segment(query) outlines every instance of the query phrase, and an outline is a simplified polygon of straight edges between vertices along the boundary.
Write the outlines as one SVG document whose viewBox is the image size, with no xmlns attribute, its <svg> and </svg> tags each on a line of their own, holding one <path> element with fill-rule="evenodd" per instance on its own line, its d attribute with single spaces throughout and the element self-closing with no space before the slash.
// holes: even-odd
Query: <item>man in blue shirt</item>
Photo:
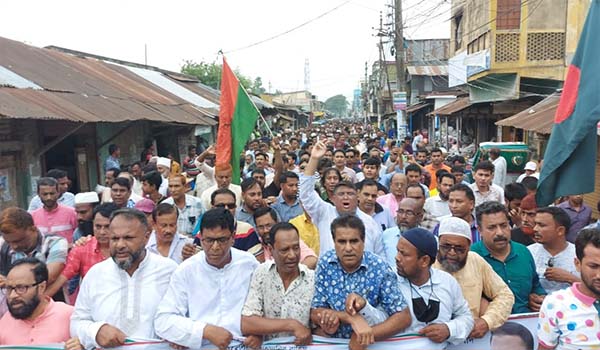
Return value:
<svg viewBox="0 0 600 350">
<path fill-rule="evenodd" d="M 114 144 L 110 144 L 108 149 L 109 155 L 105 160 L 104 169 L 105 172 L 110 169 L 115 168 L 120 170 L 120 163 L 119 159 L 120 155 L 120 148 L 118 145 Z"/>
<path fill-rule="evenodd" d="M 398 286 L 397 276 L 391 268 L 383 259 L 372 253 L 364 251 L 365 233 L 365 226 L 358 217 L 351 215 L 344 215 L 335 219 L 330 225 L 335 249 L 325 253 L 319 261 L 315 278 L 315 291 L 311 308 L 311 321 L 320 328 L 316 334 L 350 339 L 350 348 L 360 348 L 399 333 L 411 324 L 410 313 Z M 372 308 L 377 308 L 385 312 L 389 318 L 382 322 L 368 322 L 376 310 Z"/>
</svg>

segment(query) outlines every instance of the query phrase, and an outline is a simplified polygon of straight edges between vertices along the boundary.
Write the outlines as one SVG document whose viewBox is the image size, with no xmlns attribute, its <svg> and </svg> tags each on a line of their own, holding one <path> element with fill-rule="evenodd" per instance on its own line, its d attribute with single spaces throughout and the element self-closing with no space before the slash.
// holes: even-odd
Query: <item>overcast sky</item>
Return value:
<svg viewBox="0 0 600 350">
<path fill-rule="evenodd" d="M 144 63 L 144 44 L 148 46 L 148 64 L 179 72 L 184 60 L 214 62 L 217 58 L 217 52 L 223 49 L 230 64 L 249 77 L 261 76 L 266 89 L 288 91 L 304 89 L 304 74 L 305 60 L 309 59 L 311 90 L 321 101 L 340 93 L 350 97 L 364 75 L 364 64 L 369 61 L 369 67 L 378 57 L 374 27 L 379 24 L 379 11 L 387 12 L 386 5 L 393 0 L 232 0 L 208 1 L 155 0 L 51 1 L 12 0 L 2 2 L 2 19 L 0 23 L 0 36 L 42 47 L 53 45 L 133 62 Z M 449 38 L 449 1 L 437 0 L 404 0 L 405 16 L 405 38 Z M 287 31 L 311 19 L 315 20 L 292 32 L 247 49 L 236 50 Z M 339 6 L 338 8 L 320 18 L 315 18 Z"/>
</svg>

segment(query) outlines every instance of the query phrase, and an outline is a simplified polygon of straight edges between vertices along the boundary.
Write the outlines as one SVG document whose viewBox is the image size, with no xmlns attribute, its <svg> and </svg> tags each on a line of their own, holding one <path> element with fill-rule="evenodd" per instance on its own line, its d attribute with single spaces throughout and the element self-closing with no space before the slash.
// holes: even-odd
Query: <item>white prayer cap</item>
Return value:
<svg viewBox="0 0 600 350">
<path fill-rule="evenodd" d="M 98 203 L 99 199 L 97 193 L 93 192 L 83 192 L 75 195 L 75 204 L 89 204 Z"/>
<path fill-rule="evenodd" d="M 439 226 L 439 236 L 446 235 L 454 235 L 463 237 L 467 238 L 470 242 L 472 241 L 471 234 L 471 229 L 469 224 L 465 220 L 455 217 L 448 217 L 441 220 Z"/>
<path fill-rule="evenodd" d="M 526 163 L 524 170 L 536 171 L 537 169 L 537 164 L 535 162 L 531 161 Z"/>
<path fill-rule="evenodd" d="M 170 169 L 171 165 L 171 159 L 163 157 L 158 157 L 157 162 L 157 166 L 162 166 L 166 167 Z"/>
</svg>

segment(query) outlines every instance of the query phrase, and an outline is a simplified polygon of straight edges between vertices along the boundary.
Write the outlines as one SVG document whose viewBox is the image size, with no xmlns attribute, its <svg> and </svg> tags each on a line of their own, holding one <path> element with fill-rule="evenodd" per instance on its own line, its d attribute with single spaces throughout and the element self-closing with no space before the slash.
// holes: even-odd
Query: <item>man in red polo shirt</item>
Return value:
<svg viewBox="0 0 600 350">
<path fill-rule="evenodd" d="M 94 236 L 92 236 L 80 246 L 78 242 L 74 248 L 69 252 L 64 270 L 54 283 L 47 287 L 49 295 L 53 295 L 69 280 L 77 276 L 84 278 L 87 273 L 92 266 L 104 260 L 110 256 L 109 244 L 110 242 L 110 236 L 109 227 L 111 214 L 120 207 L 113 203 L 105 203 L 96 207 L 93 212 L 93 230 Z M 70 304 L 74 304 L 77 294 L 76 290 L 69 298 Z"/>
</svg>

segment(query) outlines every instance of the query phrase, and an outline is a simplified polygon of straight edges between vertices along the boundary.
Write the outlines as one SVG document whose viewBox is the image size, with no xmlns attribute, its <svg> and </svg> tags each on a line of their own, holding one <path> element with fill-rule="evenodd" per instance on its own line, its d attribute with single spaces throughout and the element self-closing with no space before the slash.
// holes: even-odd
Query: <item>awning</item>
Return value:
<svg viewBox="0 0 600 350">
<path fill-rule="evenodd" d="M 432 105 L 431 103 L 430 103 L 423 102 L 412 105 L 411 105 L 406 108 L 406 112 L 409 113 L 413 113 L 429 106 L 433 106 Z"/>
<path fill-rule="evenodd" d="M 455 99 L 456 100 L 445 105 L 429 113 L 429 115 L 451 115 L 455 113 L 463 110 L 471 106 L 472 104 L 469 99 L 469 97 L 463 97 Z"/>
<path fill-rule="evenodd" d="M 525 130 L 532 131 L 543 134 L 550 134 L 554 123 L 554 117 L 562 94 L 558 92 L 547 97 L 533 106 L 518 113 L 508 118 L 499 121 L 494 124 L 501 126 L 509 126 Z"/>
<path fill-rule="evenodd" d="M 277 113 L 277 117 L 284 120 L 291 122 L 294 122 L 295 120 L 295 119 L 291 117 L 284 114 L 279 113 L 278 115 Z"/>
</svg>

